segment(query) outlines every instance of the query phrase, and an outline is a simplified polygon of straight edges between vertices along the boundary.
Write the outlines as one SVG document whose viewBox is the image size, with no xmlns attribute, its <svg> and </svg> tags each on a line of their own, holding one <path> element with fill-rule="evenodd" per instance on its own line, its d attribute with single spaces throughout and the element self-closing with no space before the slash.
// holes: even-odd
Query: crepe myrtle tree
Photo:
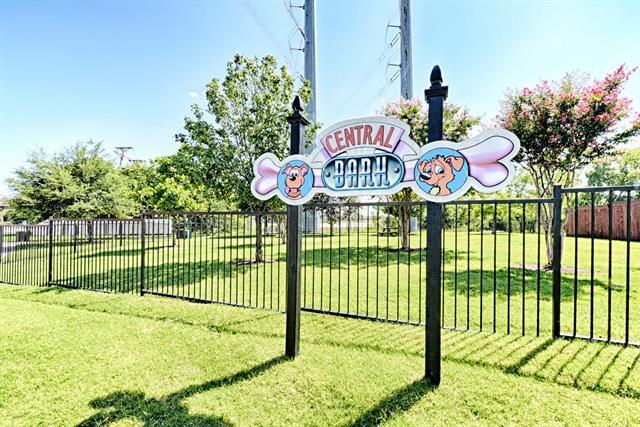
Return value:
<svg viewBox="0 0 640 427">
<path fill-rule="evenodd" d="M 196 104 L 192 106 L 193 116 L 185 118 L 185 132 L 177 135 L 176 139 L 181 145 L 180 149 L 189 160 L 190 174 L 195 183 L 205 185 L 212 195 L 233 204 L 240 209 L 259 211 L 271 210 L 282 207 L 282 203 L 275 198 L 265 201 L 256 199 L 251 192 L 250 185 L 253 178 L 253 163 L 262 153 L 271 152 L 281 159 L 289 154 L 290 126 L 286 119 L 292 112 L 291 105 L 295 95 L 299 94 L 303 103 L 308 101 L 311 93 L 309 83 L 305 80 L 296 91 L 295 79 L 284 66 L 278 66 L 276 59 L 272 56 L 250 58 L 237 54 L 227 65 L 226 75 L 223 79 L 213 78 L 206 88 L 206 109 Z M 263 262 L 262 236 L 264 224 L 264 214 L 255 216 L 256 238 L 255 262 Z M 310 133 L 314 130 L 315 126 L 309 126 Z"/>
<path fill-rule="evenodd" d="M 397 101 L 390 102 L 384 105 L 381 112 L 385 116 L 395 118 L 404 122 L 411 127 L 410 136 L 420 147 L 428 143 L 428 112 L 426 104 L 419 98 L 415 97 L 410 100 L 401 98 Z M 464 140 L 468 135 L 472 128 L 480 122 L 480 118 L 472 115 L 467 109 L 447 102 L 444 107 L 444 123 L 443 136 L 445 140 L 457 142 Z M 398 223 L 402 237 L 401 249 L 406 251 L 409 247 L 409 224 L 411 215 L 415 213 L 407 206 L 392 209 L 398 217 Z M 389 201 L 416 201 L 418 197 L 412 190 L 407 188 L 389 197 Z"/>
<path fill-rule="evenodd" d="M 616 147 L 640 133 L 640 115 L 632 116 L 630 110 L 631 100 L 622 95 L 625 84 L 636 68 L 629 70 L 623 65 L 600 79 L 593 80 L 573 74 L 568 74 L 558 82 L 541 81 L 535 87 L 509 91 L 501 104 L 501 110 L 497 117 L 498 125 L 516 134 L 520 140 L 521 148 L 516 160 L 531 176 L 538 197 L 552 197 L 554 183 L 567 187 L 573 185 L 577 175 L 583 168 L 597 159 L 612 153 Z M 542 222 L 544 226 L 548 268 L 552 265 L 553 257 L 551 232 L 553 219 L 551 207 L 544 205 Z"/>
</svg>

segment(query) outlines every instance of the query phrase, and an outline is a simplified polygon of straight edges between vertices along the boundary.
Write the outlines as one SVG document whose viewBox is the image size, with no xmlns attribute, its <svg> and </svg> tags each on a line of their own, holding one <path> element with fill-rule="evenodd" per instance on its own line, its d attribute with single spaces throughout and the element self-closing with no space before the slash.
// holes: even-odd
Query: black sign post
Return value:
<svg viewBox="0 0 640 427">
<path fill-rule="evenodd" d="M 287 210 L 287 285 L 286 308 L 286 338 L 285 353 L 287 357 L 294 358 L 299 352 L 301 293 L 300 283 L 301 279 L 301 243 L 303 222 L 302 205 L 288 205 Z M 302 114 L 303 109 L 299 98 L 297 95 L 293 102 L 293 113 L 287 119 L 291 126 L 290 155 L 303 154 L 305 142 L 304 129 L 309 122 Z"/>
<path fill-rule="evenodd" d="M 552 292 L 552 334 L 553 338 L 560 338 L 560 315 L 561 293 L 561 268 L 562 246 L 562 187 L 559 185 L 554 185 L 553 190 L 553 215 L 552 219 L 553 223 L 553 249 L 552 272 L 553 283 Z M 611 224 L 609 224 L 609 230 L 611 230 Z"/>
<path fill-rule="evenodd" d="M 441 380 L 441 318 L 440 311 L 441 289 L 441 265 L 442 259 L 441 255 L 442 211 L 442 205 L 430 201 L 427 205 L 427 247 L 426 251 L 427 261 L 426 317 L 426 334 L 425 379 L 431 384 L 435 386 L 439 385 Z M 430 88 L 425 90 L 425 97 L 429 106 L 428 115 L 428 142 L 443 140 L 443 105 L 448 93 L 448 86 L 442 86 L 442 78 L 440 68 L 436 64 L 431 73 L 430 80 L 431 84 Z"/>
</svg>

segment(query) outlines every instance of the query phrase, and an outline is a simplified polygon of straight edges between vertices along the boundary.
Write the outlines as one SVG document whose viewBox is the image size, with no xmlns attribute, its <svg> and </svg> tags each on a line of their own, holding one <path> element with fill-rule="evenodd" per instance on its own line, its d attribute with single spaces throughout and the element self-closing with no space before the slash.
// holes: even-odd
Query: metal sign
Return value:
<svg viewBox="0 0 640 427">
<path fill-rule="evenodd" d="M 412 188 L 421 198 L 435 202 L 447 202 L 458 198 L 472 188 L 484 193 L 495 192 L 505 187 L 512 179 L 514 172 L 512 160 L 519 150 L 519 140 L 514 134 L 502 129 L 490 129 L 475 137 L 459 143 L 440 141 L 420 147 L 409 138 L 410 127 L 402 121 L 385 117 L 367 117 L 338 123 L 326 129 L 317 137 L 315 150 L 309 155 L 293 155 L 279 161 L 271 152 L 260 156 L 254 164 L 255 177 L 251 185 L 253 195 L 261 201 L 276 196 L 287 204 L 298 205 L 307 202 L 317 193 L 323 193 L 333 196 L 372 196 L 393 194 L 404 188 Z"/>
</svg>

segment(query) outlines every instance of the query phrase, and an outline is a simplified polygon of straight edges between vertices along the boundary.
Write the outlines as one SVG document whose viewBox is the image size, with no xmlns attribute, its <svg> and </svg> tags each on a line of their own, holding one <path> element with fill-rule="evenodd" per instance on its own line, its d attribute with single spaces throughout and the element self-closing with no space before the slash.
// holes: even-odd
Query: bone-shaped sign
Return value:
<svg viewBox="0 0 640 427">
<path fill-rule="evenodd" d="M 407 187 L 412 188 L 421 198 L 436 202 L 446 202 L 459 198 L 472 187 L 483 193 L 495 192 L 507 186 L 514 174 L 513 158 L 519 151 L 519 140 L 514 134 L 502 129 L 491 129 L 463 142 L 438 141 L 420 147 L 409 138 L 410 130 L 408 125 L 398 120 L 385 117 L 369 117 L 337 123 L 325 130 L 316 138 L 316 147 L 310 155 L 293 155 L 280 160 L 270 152 L 259 157 L 254 164 L 255 177 L 251 185 L 253 195 L 262 201 L 276 196 L 291 206 L 306 203 L 317 193 L 323 193 L 333 196 L 369 196 L 393 194 Z"/>
</svg>

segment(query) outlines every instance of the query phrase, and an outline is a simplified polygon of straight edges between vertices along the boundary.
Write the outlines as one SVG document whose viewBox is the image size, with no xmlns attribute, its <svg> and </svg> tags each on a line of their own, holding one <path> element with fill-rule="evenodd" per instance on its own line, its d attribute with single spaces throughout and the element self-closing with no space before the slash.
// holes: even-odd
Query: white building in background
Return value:
<svg viewBox="0 0 640 427">
<path fill-rule="evenodd" d="M 79 220 L 61 220 L 54 220 L 53 234 L 60 236 L 73 236 L 77 238 L 85 238 L 91 236 L 97 237 L 120 236 L 139 236 L 142 230 L 140 219 L 125 220 L 127 219 L 101 219 Z M 145 235 L 151 235 L 172 236 L 174 229 L 174 224 L 172 219 L 155 219 L 147 218 L 145 221 Z M 47 220 L 42 224 L 48 224 Z"/>
</svg>

